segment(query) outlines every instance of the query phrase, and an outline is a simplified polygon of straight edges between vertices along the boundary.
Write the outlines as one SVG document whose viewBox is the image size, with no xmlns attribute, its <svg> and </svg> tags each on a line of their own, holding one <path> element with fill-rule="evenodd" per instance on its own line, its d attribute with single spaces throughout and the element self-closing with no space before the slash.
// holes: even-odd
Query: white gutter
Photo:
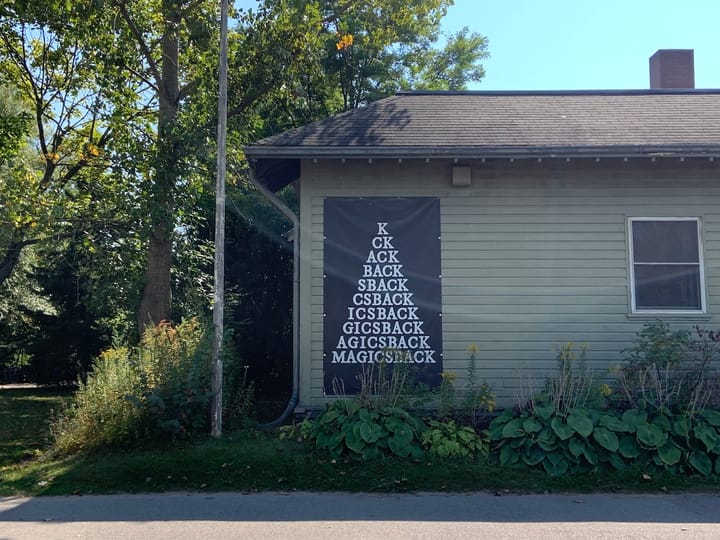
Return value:
<svg viewBox="0 0 720 540">
<path fill-rule="evenodd" d="M 298 216 L 271 191 L 256 179 L 252 165 L 249 169 L 249 178 L 257 190 L 264 196 L 282 213 L 292 222 L 295 232 L 295 237 L 293 243 L 293 308 L 292 361 L 293 373 L 291 397 L 285 409 L 277 419 L 263 425 L 259 427 L 276 427 L 282 425 L 294 411 L 299 401 L 299 344 L 300 340 L 299 325 L 299 274 L 300 252 L 300 222 Z"/>
</svg>

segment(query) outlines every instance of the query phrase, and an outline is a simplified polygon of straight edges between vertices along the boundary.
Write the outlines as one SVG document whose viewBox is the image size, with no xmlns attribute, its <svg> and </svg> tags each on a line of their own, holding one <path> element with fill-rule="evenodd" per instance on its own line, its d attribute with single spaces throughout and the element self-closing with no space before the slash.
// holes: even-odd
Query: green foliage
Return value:
<svg viewBox="0 0 720 540">
<path fill-rule="evenodd" d="M 582 346 L 579 356 L 574 352 L 574 343 L 567 343 L 560 347 L 557 356 L 557 364 L 558 370 L 556 375 L 546 380 L 546 392 L 554 408 L 555 414 L 564 416 L 568 414 L 569 410 L 578 407 L 585 407 L 593 391 L 592 374 L 586 367 L 587 345 Z"/>
<path fill-rule="evenodd" d="M 459 425 L 453 420 L 440 421 L 431 419 L 427 421 L 428 429 L 422 433 L 422 441 L 423 445 L 431 456 L 442 458 L 456 458 L 473 459 L 486 458 L 489 451 L 489 444 L 486 433 L 478 434 L 472 427 Z"/>
<path fill-rule="evenodd" d="M 363 405 L 357 400 L 338 400 L 326 407 L 324 412 L 314 421 L 310 434 L 310 439 L 315 441 L 316 448 L 327 452 L 334 458 L 347 457 L 354 460 L 370 461 L 385 456 L 419 459 L 424 455 L 421 436 L 425 426 L 423 422 L 400 407 L 385 407 L 369 408 Z"/>
<path fill-rule="evenodd" d="M 700 474 L 707 476 L 720 473 L 720 412 L 706 411 L 694 416 L 630 409 L 622 413 L 583 408 L 572 408 L 565 417 L 555 414 L 552 404 L 545 404 L 532 410 L 514 413 L 507 411 L 493 421 L 490 427 L 490 439 L 494 443 L 493 458 L 502 466 L 524 466 L 544 469 L 548 474 L 583 473 L 634 468 L 650 472 L 663 471 L 675 474 Z"/>
<path fill-rule="evenodd" d="M 117 347 L 101 353 L 100 357 L 95 361 L 93 370 L 86 383 L 80 383 L 78 390 L 69 406 L 54 425 L 55 448 L 61 455 L 93 450 L 97 448 L 127 445 L 140 439 L 142 430 L 141 397 L 141 380 L 139 371 L 129 360 L 130 352 L 127 348 Z"/>
<path fill-rule="evenodd" d="M 454 416 L 456 412 L 456 392 L 454 382 L 457 377 L 455 373 L 449 371 L 445 371 L 441 374 L 442 379 L 439 391 L 439 399 L 438 416 L 441 418 L 448 418 Z"/>
<path fill-rule="evenodd" d="M 4 86 L 0 86 L 0 164 L 4 164 L 8 160 L 12 159 L 16 157 L 29 130 L 31 117 L 27 111 L 22 110 L 13 91 L 8 87 Z"/>
<path fill-rule="evenodd" d="M 461 404 L 462 415 L 470 422 L 470 425 L 475 426 L 485 413 L 494 411 L 495 405 L 495 397 L 490 386 L 485 382 L 480 383 L 477 376 L 477 362 L 476 355 L 478 350 L 477 346 L 473 344 L 468 348 L 469 356 L 465 386 L 463 390 L 463 396 Z"/>
<path fill-rule="evenodd" d="M 155 425 L 150 425 L 150 430 L 159 434 L 170 434 L 175 437 L 182 437 L 202 431 L 208 424 L 208 414 L 207 407 L 210 396 L 209 384 L 210 364 L 210 335 L 197 319 L 190 319 L 174 328 L 166 323 L 161 323 L 156 326 L 147 328 L 139 346 L 139 367 L 143 382 L 144 392 L 143 399 L 149 408 L 150 417 Z"/>
<path fill-rule="evenodd" d="M 294 440 L 299 443 L 304 442 L 311 438 L 313 427 L 313 423 L 306 418 L 299 423 L 294 423 L 280 427 L 278 431 L 280 440 Z"/>
<path fill-rule="evenodd" d="M 407 362 L 388 363 L 381 357 L 380 361 L 362 365 L 358 378 L 360 389 L 356 398 L 362 407 L 378 410 L 382 409 L 404 407 L 408 405 L 415 386 L 415 376 L 417 367 Z M 386 350 L 385 355 L 406 355 L 408 351 L 392 350 Z M 344 389 L 341 382 L 334 380 L 334 385 L 338 386 L 336 395 L 344 395 Z"/>
<path fill-rule="evenodd" d="M 174 328 L 165 323 L 147 329 L 139 346 L 135 350 L 118 346 L 104 351 L 96 361 L 86 382 L 80 381 L 78 390 L 66 412 L 54 423 L 55 450 L 61 454 L 86 452 L 105 447 L 128 447 L 152 440 L 187 437 L 204 429 L 208 424 L 209 380 L 209 351 L 204 329 L 197 320 L 188 320 Z"/>
<path fill-rule="evenodd" d="M 645 324 L 638 334 L 634 345 L 623 351 L 626 356 L 625 362 L 617 370 L 619 384 L 628 403 L 634 407 L 653 407 L 659 410 L 668 409 L 687 412 L 691 416 L 710 404 L 717 405 L 720 398 L 720 377 L 717 372 L 711 369 L 711 363 L 716 358 L 718 338 L 715 333 L 696 327 L 696 335 L 685 329 L 672 330 L 667 323 L 659 320 Z"/>
<path fill-rule="evenodd" d="M 229 429 L 235 429 L 247 425 L 253 404 L 255 391 L 255 386 L 253 381 L 248 380 L 248 365 L 241 365 L 237 359 L 232 359 L 225 357 L 228 359 L 223 362 L 224 366 L 223 373 L 224 380 L 223 387 L 223 424 Z"/>
</svg>

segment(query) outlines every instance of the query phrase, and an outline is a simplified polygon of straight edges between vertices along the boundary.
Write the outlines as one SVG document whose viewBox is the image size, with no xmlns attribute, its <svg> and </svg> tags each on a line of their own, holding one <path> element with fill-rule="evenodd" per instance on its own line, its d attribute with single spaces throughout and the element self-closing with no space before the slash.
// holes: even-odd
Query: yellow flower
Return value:
<svg viewBox="0 0 720 540">
<path fill-rule="evenodd" d="M 599 391 L 600 393 L 603 397 L 607 397 L 609 396 L 613 393 L 612 389 L 609 385 L 605 384 L 603 384 L 599 387 Z"/>
<path fill-rule="evenodd" d="M 468 347 L 467 351 L 472 354 L 476 354 L 479 350 L 477 344 L 473 343 Z"/>
</svg>

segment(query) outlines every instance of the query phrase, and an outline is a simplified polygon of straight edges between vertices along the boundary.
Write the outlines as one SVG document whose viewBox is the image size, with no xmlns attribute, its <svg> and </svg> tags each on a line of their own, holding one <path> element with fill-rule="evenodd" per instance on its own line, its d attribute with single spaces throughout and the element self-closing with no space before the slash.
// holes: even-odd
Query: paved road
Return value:
<svg viewBox="0 0 720 540">
<path fill-rule="evenodd" d="M 153 495 L 126 495 L 26 498 L 0 498 L 0 539 L 178 539 L 306 539 L 319 540 L 343 538 L 392 540 L 403 538 L 434 539 L 477 538 L 505 539 L 510 538 L 558 540 L 576 538 L 615 539 L 720 539 L 720 495 L 535 495 L 449 494 L 429 493 L 393 495 L 294 492 L 290 493 L 177 493 Z"/>
</svg>

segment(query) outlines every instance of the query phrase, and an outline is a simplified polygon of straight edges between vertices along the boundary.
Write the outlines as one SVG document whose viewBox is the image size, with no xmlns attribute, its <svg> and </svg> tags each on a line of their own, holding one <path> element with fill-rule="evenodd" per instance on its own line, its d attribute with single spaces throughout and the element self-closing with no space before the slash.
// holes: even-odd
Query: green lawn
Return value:
<svg viewBox="0 0 720 540">
<path fill-rule="evenodd" d="M 100 453 L 92 456 L 67 458 L 60 460 L 39 456 L 40 450 L 48 441 L 47 422 L 50 408 L 57 408 L 66 397 L 42 390 L 30 391 L 0 390 L 0 495 L 135 492 L 153 492 L 171 490 L 214 491 L 291 490 L 333 490 L 386 492 L 409 491 L 469 491 L 482 490 L 519 492 L 612 491 L 692 491 L 718 489 L 717 480 L 662 477 L 644 478 L 641 472 L 552 478 L 536 471 L 501 469 L 477 463 L 457 462 L 411 461 L 387 459 L 369 463 L 336 462 L 295 441 L 280 441 L 275 432 L 248 431 L 229 433 L 218 440 L 204 438 L 167 450 Z"/>
<path fill-rule="evenodd" d="M 59 391 L 55 389 L 33 388 L 21 389 L 0 389 L 0 471 L 8 465 L 37 457 L 40 453 L 49 443 L 49 421 L 54 412 L 60 410 L 63 404 L 70 397 L 70 391 Z"/>
</svg>

